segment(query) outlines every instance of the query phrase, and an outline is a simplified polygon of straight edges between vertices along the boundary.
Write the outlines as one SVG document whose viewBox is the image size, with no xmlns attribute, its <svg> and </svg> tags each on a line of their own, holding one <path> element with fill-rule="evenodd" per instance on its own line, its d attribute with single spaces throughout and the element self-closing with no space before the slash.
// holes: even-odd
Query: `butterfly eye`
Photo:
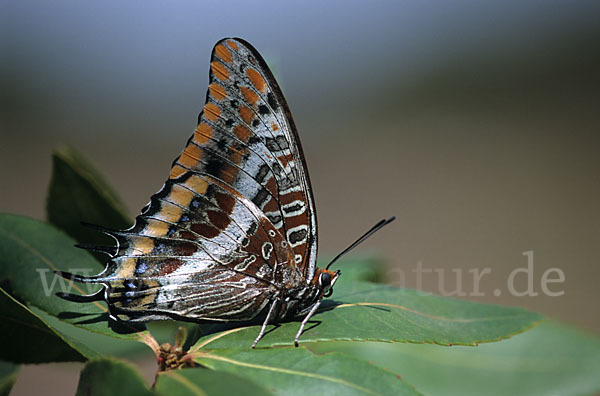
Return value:
<svg viewBox="0 0 600 396">
<path fill-rule="evenodd" d="M 319 282 L 322 288 L 324 289 L 328 288 L 331 284 L 331 276 L 329 273 L 325 272 L 322 272 L 319 278 Z"/>
</svg>

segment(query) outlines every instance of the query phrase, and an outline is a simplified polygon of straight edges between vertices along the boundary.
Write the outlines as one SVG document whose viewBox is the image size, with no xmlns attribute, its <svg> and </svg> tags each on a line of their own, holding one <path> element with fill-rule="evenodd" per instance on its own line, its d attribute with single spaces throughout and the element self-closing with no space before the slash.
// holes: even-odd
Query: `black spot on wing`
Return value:
<svg viewBox="0 0 600 396">
<path fill-rule="evenodd" d="M 295 212 L 301 210 L 303 207 L 304 206 L 300 203 L 295 203 L 294 205 L 283 207 L 284 212 L 288 213 L 287 214 Z"/>
<path fill-rule="evenodd" d="M 258 110 L 259 114 L 264 115 L 268 114 L 270 112 L 268 107 L 265 105 L 262 104 L 258 106 Z"/>
<path fill-rule="evenodd" d="M 249 235 L 254 235 L 258 228 L 258 224 L 256 222 L 252 222 L 249 227 L 247 233 Z"/>
<path fill-rule="evenodd" d="M 219 158 L 214 156 L 210 156 L 210 157 L 206 163 L 204 170 L 204 172 L 212 176 L 217 177 L 219 176 L 220 172 L 224 165 L 223 161 Z"/>
<path fill-rule="evenodd" d="M 275 175 L 277 178 L 281 178 L 284 174 L 284 171 L 280 164 L 278 162 L 274 162 L 272 166 L 272 170 Z"/>
<path fill-rule="evenodd" d="M 265 164 L 260 167 L 258 172 L 255 177 L 255 179 L 258 183 L 262 184 L 265 180 L 266 176 L 269 174 L 270 170 L 269 166 Z"/>
<path fill-rule="evenodd" d="M 266 202 L 269 197 L 269 193 L 265 188 L 261 188 L 256 195 L 252 200 L 253 203 L 262 209 L 262 205 Z"/>
<path fill-rule="evenodd" d="M 267 101 L 272 110 L 275 111 L 278 109 L 278 104 L 273 93 L 271 92 L 269 92 L 267 96 Z"/>
<path fill-rule="evenodd" d="M 277 224 L 282 221 L 282 216 L 278 214 L 267 214 L 267 218 L 274 224 Z"/>
<path fill-rule="evenodd" d="M 265 143 L 267 147 L 270 151 L 275 152 L 285 150 L 289 148 L 289 144 L 287 140 L 284 136 L 277 136 L 274 138 L 267 138 L 265 142 Z"/>
<path fill-rule="evenodd" d="M 288 238 L 289 242 L 293 244 L 301 242 L 305 240 L 308 233 L 306 229 L 301 229 L 288 233 Z"/>
<path fill-rule="evenodd" d="M 228 148 L 229 144 L 228 140 L 224 137 L 223 137 L 217 141 L 216 145 L 219 150 L 219 151 L 223 152 Z"/>
<path fill-rule="evenodd" d="M 252 145 L 257 143 L 261 142 L 261 138 L 255 135 L 251 135 L 248 140 L 248 144 Z"/>
</svg>

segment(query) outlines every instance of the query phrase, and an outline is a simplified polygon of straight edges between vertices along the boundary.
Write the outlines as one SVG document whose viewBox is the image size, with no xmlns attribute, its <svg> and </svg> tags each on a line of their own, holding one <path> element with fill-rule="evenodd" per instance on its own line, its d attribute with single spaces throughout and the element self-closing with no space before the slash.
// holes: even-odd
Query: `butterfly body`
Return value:
<svg viewBox="0 0 600 396">
<path fill-rule="evenodd" d="M 123 231 L 102 230 L 115 238 L 117 245 L 103 273 L 90 277 L 61 273 L 74 281 L 103 284 L 102 290 L 87 298 L 107 301 L 111 317 L 120 321 L 135 322 L 172 318 L 189 320 L 238 321 L 251 320 L 262 314 L 266 315 L 261 332 L 254 344 L 260 339 L 268 323 L 305 314 L 302 327 L 318 307 L 322 298 L 331 290 L 340 273 L 316 267 L 317 247 L 317 222 L 310 182 L 299 139 L 290 111 L 278 85 L 262 57 L 251 45 L 240 39 L 224 39 L 217 43 L 212 52 L 206 102 L 198 120 L 198 125 L 181 155 L 174 161 L 167 181 L 142 211 L 131 228 Z M 86 296 L 61 295 L 74 300 L 86 301 Z"/>
</svg>

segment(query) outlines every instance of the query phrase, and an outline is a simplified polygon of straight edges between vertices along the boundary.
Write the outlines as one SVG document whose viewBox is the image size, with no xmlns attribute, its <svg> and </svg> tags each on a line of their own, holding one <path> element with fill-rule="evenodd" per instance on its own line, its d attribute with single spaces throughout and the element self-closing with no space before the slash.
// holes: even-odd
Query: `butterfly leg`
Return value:
<svg viewBox="0 0 600 396">
<path fill-rule="evenodd" d="M 266 330 L 266 326 L 267 326 L 275 310 L 275 308 L 279 302 L 279 298 L 275 297 L 268 312 L 265 320 L 257 337 L 253 343 L 252 346 L 253 350 L 257 344 L 262 338 L 263 337 Z"/>
<path fill-rule="evenodd" d="M 318 309 L 321 303 L 321 300 L 318 300 L 313 306 L 302 322 L 294 340 L 294 344 L 297 348 L 298 346 L 298 342 L 301 335 L 306 324 Z"/>
</svg>

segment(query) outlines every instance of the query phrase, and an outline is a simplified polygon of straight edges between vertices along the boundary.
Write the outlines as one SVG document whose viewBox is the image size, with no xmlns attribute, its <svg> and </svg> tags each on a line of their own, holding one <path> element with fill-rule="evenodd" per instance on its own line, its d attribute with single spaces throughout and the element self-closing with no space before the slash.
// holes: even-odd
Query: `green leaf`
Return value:
<svg viewBox="0 0 600 396">
<path fill-rule="evenodd" d="M 73 247 L 74 241 L 59 230 L 48 224 L 22 216 L 4 214 L 0 214 L 0 280 L 9 280 L 14 295 L 29 305 L 35 306 L 52 315 L 91 331 L 114 337 L 136 340 L 148 333 L 141 334 L 117 333 L 109 327 L 107 309 L 104 303 L 76 303 L 67 301 L 56 296 L 57 291 L 85 294 L 95 291 L 99 286 L 69 282 L 52 272 L 57 269 L 82 274 L 97 274 L 103 269 L 87 252 Z"/>
<path fill-rule="evenodd" d="M 274 349 L 219 350 L 210 352 L 198 352 L 195 361 L 209 368 L 230 372 L 268 386 L 275 394 L 290 395 L 334 395 L 338 394 L 349 395 L 419 395 L 414 389 L 392 373 L 364 361 L 336 353 L 319 356 L 315 355 L 304 348 L 286 349 L 285 351 Z"/>
<path fill-rule="evenodd" d="M 0 336 L 4 341 L 3 346 L 0 350 L 0 359 L 16 363 L 35 363 L 77 361 L 86 361 L 88 357 L 97 355 L 85 347 L 66 338 L 52 329 L 38 316 L 0 288 Z"/>
<path fill-rule="evenodd" d="M 128 228 L 131 222 L 124 205 L 118 197 L 116 193 L 97 170 L 78 152 L 69 146 L 59 151 L 54 152 L 52 156 L 53 163 L 52 174 L 47 201 L 47 215 L 48 221 L 64 231 L 78 242 L 89 244 L 111 246 L 115 244 L 111 238 L 97 231 L 81 225 L 81 221 L 114 229 L 121 229 Z M 106 256 L 98 255 L 97 258 L 102 262 L 106 261 Z"/>
<path fill-rule="evenodd" d="M 326 302 L 321 310 L 307 325 L 299 342 L 304 343 L 339 340 L 432 343 L 446 345 L 457 344 L 468 345 L 501 340 L 528 329 L 535 325 L 543 316 L 520 308 L 491 305 L 440 297 L 408 289 L 403 289 L 385 285 L 358 281 L 345 283 L 345 279 L 341 278 L 336 284 L 332 301 Z M 195 348 L 205 347 L 210 349 L 225 348 L 248 348 L 258 333 L 259 325 L 250 327 L 229 330 L 223 333 L 203 337 L 195 344 Z M 291 345 L 299 326 L 299 322 L 289 322 L 276 326 L 269 326 L 270 330 L 259 343 L 257 347 Z"/>
<path fill-rule="evenodd" d="M 84 368 L 81 373 L 76 395 L 97 396 L 104 395 L 108 396 L 123 395 L 134 396 L 141 395 L 145 396 L 152 395 L 194 396 L 201 395 L 213 396 L 218 395 L 246 394 L 259 396 L 272 394 L 262 387 L 247 379 L 224 371 L 216 371 L 203 368 L 194 368 L 175 370 L 159 373 L 153 390 L 150 390 L 137 369 L 127 363 L 112 359 L 100 359 L 90 361 Z"/>
<path fill-rule="evenodd" d="M 260 396 L 265 395 L 272 395 L 271 392 L 251 381 L 242 377 L 223 371 L 210 370 L 202 368 L 187 368 L 185 369 L 168 371 L 159 373 L 155 387 L 156 391 L 165 394 L 176 396 L 199 395 L 215 396 L 246 395 Z"/>
<path fill-rule="evenodd" d="M 19 365 L 7 362 L 0 361 L 0 396 L 8 396 L 17 378 L 18 373 L 19 369 Z"/>
<path fill-rule="evenodd" d="M 600 338 L 559 323 L 550 321 L 544 322 L 534 329 L 499 343 L 481 345 L 475 348 L 461 347 L 442 348 L 428 345 L 365 343 L 327 343 L 311 345 L 309 349 L 320 352 L 340 351 L 358 358 L 371 361 L 400 375 L 427 395 L 513 395 L 517 396 L 576 395 L 597 395 L 600 391 Z"/>
<path fill-rule="evenodd" d="M 113 396 L 117 395 L 138 396 L 145 396 L 154 394 L 148 387 L 139 372 L 135 368 L 128 364 L 120 361 L 109 359 L 101 359 L 88 362 L 81 373 L 76 393 L 76 396 Z"/>
<path fill-rule="evenodd" d="M 151 359 L 155 357 L 149 348 L 145 345 L 139 342 L 133 342 L 129 339 L 123 339 L 107 336 L 93 331 L 89 331 L 79 326 L 72 325 L 35 307 L 31 307 L 31 310 L 46 322 L 53 329 L 64 337 L 77 342 L 81 345 L 84 345 L 91 350 L 96 352 L 98 357 L 105 356 L 109 356 L 124 357 L 140 359 L 146 358 Z"/>
</svg>

